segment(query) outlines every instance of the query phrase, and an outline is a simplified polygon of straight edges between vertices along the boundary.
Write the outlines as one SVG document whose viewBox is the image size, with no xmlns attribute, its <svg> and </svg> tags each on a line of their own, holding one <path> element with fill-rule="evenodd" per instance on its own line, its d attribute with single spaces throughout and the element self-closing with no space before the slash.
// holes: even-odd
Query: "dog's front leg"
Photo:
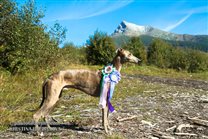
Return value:
<svg viewBox="0 0 208 139">
<path fill-rule="evenodd" d="M 110 127 L 110 123 L 109 120 L 110 122 L 109 117 L 110 110 L 109 112 L 109 107 L 107 107 L 107 127 L 110 131 L 111 130 L 113 129 Z"/>
<path fill-rule="evenodd" d="M 108 132 L 109 127 L 108 116 L 109 111 L 108 113 L 109 110 L 107 105 L 106 107 L 102 109 L 102 123 L 104 127 L 105 132 L 108 134 L 109 134 L 109 130 Z"/>
<path fill-rule="evenodd" d="M 108 135 L 108 131 L 107 124 L 108 126 L 107 113 L 107 107 L 106 107 L 102 109 L 102 123 L 105 131 Z"/>
</svg>

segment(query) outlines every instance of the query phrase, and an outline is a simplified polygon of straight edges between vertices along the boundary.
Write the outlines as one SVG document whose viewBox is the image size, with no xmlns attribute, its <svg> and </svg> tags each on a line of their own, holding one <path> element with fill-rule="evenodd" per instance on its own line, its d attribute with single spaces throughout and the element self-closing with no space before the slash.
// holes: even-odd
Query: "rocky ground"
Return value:
<svg viewBox="0 0 208 139">
<path fill-rule="evenodd" d="M 76 122 L 72 123 L 62 122 L 65 124 L 52 123 L 53 131 L 48 131 L 44 122 L 42 125 L 42 129 L 43 131 L 42 138 L 91 138 L 95 139 L 100 138 L 127 138 L 150 139 L 156 139 L 160 138 L 169 139 L 185 139 L 189 138 L 198 139 L 208 139 L 208 82 L 204 81 L 176 79 L 146 76 L 142 75 L 125 75 L 124 78 L 130 78 L 134 80 L 138 80 L 141 82 L 146 83 L 149 88 L 146 88 L 143 92 L 136 95 L 127 97 L 123 100 L 117 100 L 115 106 L 118 110 L 117 112 L 110 114 L 110 124 L 112 128 L 112 135 L 106 135 L 101 127 L 101 115 L 99 109 L 95 108 L 82 109 L 82 106 L 71 106 L 80 111 L 80 117 L 82 117 L 82 122 Z M 17 123 L 12 125 L 7 131 L 0 133 L 0 138 L 41 138 L 33 135 L 34 123 Z M 58 114 L 53 117 L 57 119 L 63 115 Z M 157 86 L 155 89 L 151 88 L 151 86 Z"/>
</svg>

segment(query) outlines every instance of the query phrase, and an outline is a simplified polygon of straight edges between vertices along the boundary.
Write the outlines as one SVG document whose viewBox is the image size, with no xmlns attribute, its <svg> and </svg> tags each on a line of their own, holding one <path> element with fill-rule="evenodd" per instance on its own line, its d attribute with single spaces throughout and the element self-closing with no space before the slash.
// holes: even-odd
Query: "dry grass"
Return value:
<svg viewBox="0 0 208 139">
<path fill-rule="evenodd" d="M 203 72 L 191 73 L 190 73 L 186 71 L 179 71 L 172 69 L 163 69 L 153 66 L 141 66 L 130 64 L 126 65 L 124 65 L 122 69 L 125 73 L 132 74 L 138 74 L 154 76 L 167 77 L 176 78 L 189 79 L 204 80 L 208 80 L 208 71 Z"/>
<path fill-rule="evenodd" d="M 32 121 L 32 116 L 34 112 L 38 107 L 40 103 L 41 99 L 41 88 L 43 80 L 49 75 L 54 72 L 58 71 L 62 69 L 82 69 L 80 68 L 96 70 L 102 68 L 101 66 L 72 65 L 55 68 L 43 70 L 35 71 L 30 71 L 24 75 L 20 75 L 12 76 L 8 73 L 6 71 L 0 70 L 0 130 L 4 130 L 8 128 L 9 124 L 16 122 L 25 122 Z M 199 79 L 208 80 L 208 72 L 202 73 L 191 74 L 184 72 L 179 72 L 172 70 L 163 69 L 159 69 L 154 67 L 142 66 L 137 66 L 131 65 L 129 68 L 127 65 L 122 68 L 122 73 L 133 74 L 141 74 L 159 76 L 182 78 L 195 79 Z M 127 79 L 123 78 L 120 82 L 116 87 L 114 98 L 112 102 L 114 104 L 116 100 L 119 101 L 123 99 L 127 96 L 132 96 L 138 93 L 141 93 L 149 88 L 149 86 L 139 80 L 133 79 Z M 97 107 L 98 99 L 86 95 L 76 90 L 69 90 L 71 91 L 66 91 L 62 94 L 66 97 L 74 96 L 74 99 L 68 101 L 60 100 L 57 107 L 60 107 L 61 105 L 66 106 L 81 105 L 84 107 Z M 79 114 L 72 110 L 71 109 L 70 113 L 66 113 L 65 115 L 71 115 L 72 119 L 75 118 L 79 118 Z M 123 138 L 117 135 L 109 138 Z M 156 89 L 157 85 L 153 88 Z M 76 95 L 80 93 L 82 95 Z"/>
</svg>

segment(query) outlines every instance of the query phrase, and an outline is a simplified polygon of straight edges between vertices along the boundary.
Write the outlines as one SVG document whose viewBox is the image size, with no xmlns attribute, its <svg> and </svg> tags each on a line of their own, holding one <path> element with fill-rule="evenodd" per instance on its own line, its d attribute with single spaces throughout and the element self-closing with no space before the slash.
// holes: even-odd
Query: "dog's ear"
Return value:
<svg viewBox="0 0 208 139">
<path fill-rule="evenodd" d="M 123 51 L 123 49 L 122 48 L 118 48 L 116 51 L 117 54 Z"/>
<path fill-rule="evenodd" d="M 118 54 L 120 48 L 117 48 L 116 50 L 116 54 Z"/>
</svg>

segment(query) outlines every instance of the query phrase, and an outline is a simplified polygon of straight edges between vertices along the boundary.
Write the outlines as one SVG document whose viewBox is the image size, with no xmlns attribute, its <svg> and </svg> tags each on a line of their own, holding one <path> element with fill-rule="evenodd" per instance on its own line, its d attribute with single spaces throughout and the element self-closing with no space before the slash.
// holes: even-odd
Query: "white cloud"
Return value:
<svg viewBox="0 0 208 139">
<path fill-rule="evenodd" d="M 190 9 L 184 10 L 177 12 L 180 14 L 188 14 L 181 19 L 175 23 L 172 24 L 167 26 L 167 27 L 164 28 L 165 31 L 170 31 L 181 25 L 183 23 L 191 16 L 194 14 L 208 13 L 208 6 L 203 6 L 194 8 Z"/>
<path fill-rule="evenodd" d="M 170 31 L 181 25 L 183 23 L 193 14 L 191 13 L 190 13 L 184 17 L 177 22 L 172 24 L 168 26 L 163 30 L 167 31 Z"/>
<path fill-rule="evenodd" d="M 96 0 L 98 1 L 92 0 L 85 1 L 81 0 L 82 1 L 76 0 L 71 0 L 71 1 L 64 3 L 66 4 L 53 5 L 51 6 L 48 12 L 48 15 L 51 15 L 51 18 L 48 19 L 48 21 L 59 20 L 70 20 L 83 19 L 101 15 L 104 14 L 117 10 L 126 6 L 133 2 L 135 0 Z M 54 9 L 59 9 L 55 11 L 54 10 Z M 53 12 L 53 14 L 50 13 Z"/>
<path fill-rule="evenodd" d="M 87 15 L 85 15 L 81 17 L 80 18 L 80 19 L 87 18 L 100 15 L 105 14 L 109 12 L 111 12 L 119 9 L 123 7 L 128 5 L 129 4 L 133 2 L 133 0 L 126 0 L 122 1 L 116 1 L 110 2 L 112 3 L 107 6 L 102 8 L 98 11 L 94 11 L 94 12 Z"/>
<path fill-rule="evenodd" d="M 204 6 L 200 7 L 194 8 L 187 10 L 182 11 L 179 13 L 192 13 L 196 14 L 201 13 L 208 13 L 208 6 Z"/>
</svg>

